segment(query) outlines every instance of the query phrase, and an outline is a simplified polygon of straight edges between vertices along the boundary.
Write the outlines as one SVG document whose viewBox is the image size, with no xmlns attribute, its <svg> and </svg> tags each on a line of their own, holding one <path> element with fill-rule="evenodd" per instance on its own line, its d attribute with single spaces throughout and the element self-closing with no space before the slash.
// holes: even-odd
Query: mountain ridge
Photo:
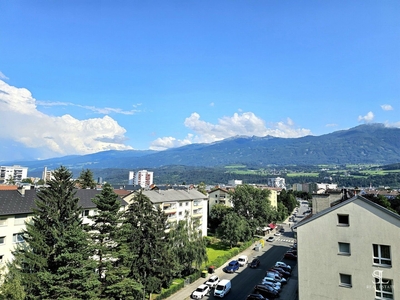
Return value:
<svg viewBox="0 0 400 300">
<path fill-rule="evenodd" d="M 270 165 L 307 165 L 330 164 L 391 164 L 400 162 L 400 128 L 386 127 L 382 124 L 364 124 L 345 130 L 341 130 L 319 136 L 310 135 L 298 138 L 284 138 L 267 136 L 263 137 L 251 136 L 238 136 L 207 144 L 193 144 L 161 151 L 143 150 L 126 150 L 122 151 L 112 150 L 84 155 L 76 155 L 61 157 L 38 161 L 11 162 L 14 164 L 19 164 L 28 167 L 30 171 L 42 170 L 45 165 L 51 170 L 63 165 L 71 169 L 113 168 L 134 169 L 164 167 L 170 165 L 182 165 L 200 167 L 213 167 L 237 164 L 242 164 L 260 167 Z"/>
</svg>

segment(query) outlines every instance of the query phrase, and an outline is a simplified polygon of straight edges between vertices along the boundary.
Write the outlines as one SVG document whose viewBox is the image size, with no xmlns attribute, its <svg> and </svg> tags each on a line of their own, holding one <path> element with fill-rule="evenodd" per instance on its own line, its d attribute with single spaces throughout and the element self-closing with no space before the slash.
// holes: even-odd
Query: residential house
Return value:
<svg viewBox="0 0 400 300">
<path fill-rule="evenodd" d="M 400 216 L 368 200 L 360 195 L 356 195 L 322 211 L 298 223 L 294 228 L 297 232 L 299 300 L 313 299 L 400 299 L 400 251 Z"/>
</svg>

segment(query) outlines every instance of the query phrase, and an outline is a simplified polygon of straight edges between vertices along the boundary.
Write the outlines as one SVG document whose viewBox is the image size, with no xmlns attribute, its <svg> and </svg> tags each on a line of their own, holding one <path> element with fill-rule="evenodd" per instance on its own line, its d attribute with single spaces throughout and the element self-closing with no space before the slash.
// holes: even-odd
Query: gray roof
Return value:
<svg viewBox="0 0 400 300">
<path fill-rule="evenodd" d="M 4 191 L 0 190 L 0 216 L 31 213 L 36 206 L 34 201 L 36 198 L 36 190 L 26 190 L 24 196 L 18 191 L 14 190 L 10 191 L 6 190 Z M 82 208 L 87 209 L 94 208 L 97 206 L 91 201 L 96 195 L 101 193 L 101 190 L 89 189 L 76 189 L 76 195 L 79 199 L 78 203 Z M 121 198 L 121 205 L 126 206 L 129 204 Z"/>
<path fill-rule="evenodd" d="M 194 189 L 186 190 L 178 190 L 171 189 L 167 190 L 147 190 L 142 193 L 149 198 L 152 203 L 159 203 L 168 202 L 181 201 L 202 200 L 206 200 L 209 198 L 200 192 Z"/>
<path fill-rule="evenodd" d="M 293 229 L 297 229 L 297 228 L 306 224 L 331 212 L 356 200 L 360 200 L 374 207 L 395 218 L 399 220 L 400 222 L 400 215 L 389 210 L 380 205 L 373 202 L 359 195 L 357 195 L 353 197 L 338 204 L 324 210 L 314 215 L 313 216 L 302 221 L 293 226 Z"/>
</svg>

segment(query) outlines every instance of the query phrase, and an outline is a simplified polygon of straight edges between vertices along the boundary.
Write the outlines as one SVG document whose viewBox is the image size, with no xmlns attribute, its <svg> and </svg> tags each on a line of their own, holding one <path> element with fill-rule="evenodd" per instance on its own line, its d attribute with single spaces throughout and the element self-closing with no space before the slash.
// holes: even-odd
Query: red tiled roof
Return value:
<svg viewBox="0 0 400 300">
<path fill-rule="evenodd" d="M 17 190 L 18 188 L 18 186 L 14 185 L 0 185 L 0 190 Z"/>
</svg>

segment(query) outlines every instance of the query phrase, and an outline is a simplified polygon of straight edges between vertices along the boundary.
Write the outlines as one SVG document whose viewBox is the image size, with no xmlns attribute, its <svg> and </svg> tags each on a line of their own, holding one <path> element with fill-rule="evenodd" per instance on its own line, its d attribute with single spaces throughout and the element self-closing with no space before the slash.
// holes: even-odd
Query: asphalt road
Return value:
<svg viewBox="0 0 400 300">
<path fill-rule="evenodd" d="M 282 261 L 283 256 L 293 243 L 292 233 L 288 231 L 283 235 L 277 238 L 277 240 L 271 243 L 266 242 L 266 246 L 259 252 L 255 251 L 251 253 L 255 255 L 249 256 L 249 261 L 256 257 L 260 259 L 261 263 L 259 267 L 255 269 L 249 268 L 248 266 L 242 267 L 236 272 L 232 274 L 226 273 L 220 275 L 219 273 L 221 279 L 231 279 L 232 287 L 231 291 L 224 299 L 238 300 L 239 299 L 246 299 L 247 295 L 251 294 L 255 285 L 260 282 L 261 282 L 264 277 L 266 271 L 274 265 L 276 261 Z M 207 296 L 202 299 L 221 299 L 217 297 L 214 297 L 212 292 Z M 296 263 L 292 261 L 285 261 L 292 265 Z M 285 230 L 289 230 L 288 226 Z"/>
</svg>

